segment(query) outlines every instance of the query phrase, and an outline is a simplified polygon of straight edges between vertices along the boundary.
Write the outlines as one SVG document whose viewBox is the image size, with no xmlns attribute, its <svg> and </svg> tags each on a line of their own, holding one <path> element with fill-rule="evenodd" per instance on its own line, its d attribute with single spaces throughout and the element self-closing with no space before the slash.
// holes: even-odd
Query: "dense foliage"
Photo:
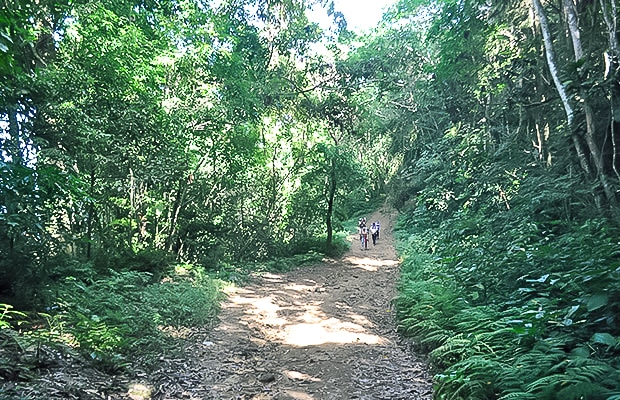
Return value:
<svg viewBox="0 0 620 400">
<path fill-rule="evenodd" d="M 404 261 L 398 308 L 401 332 L 414 337 L 435 368 L 435 397 L 445 399 L 611 399 L 620 397 L 620 327 L 617 316 L 620 305 L 620 258 L 617 198 L 618 85 L 617 8 L 614 1 L 402 1 L 386 15 L 386 25 L 356 53 L 362 58 L 357 64 L 385 86 L 377 106 L 393 139 L 391 151 L 404 161 L 390 188 L 394 204 L 402 210 L 400 230 Z M 380 62 L 368 63 L 368 53 L 380 48 Z"/>
<path fill-rule="evenodd" d="M 126 2 L 22 2 L 3 6 L 2 27 L 2 112 L 2 207 L 0 215 L 1 280 L 3 293 L 35 306 L 33 281 L 58 274 L 73 261 L 90 262 L 98 272 L 127 269 L 161 274 L 168 257 L 214 269 L 223 263 L 260 260 L 314 249 L 326 250 L 320 239 L 333 246 L 333 233 L 352 212 L 344 195 L 370 181 L 352 152 L 357 150 L 350 122 L 339 115 L 353 107 L 345 97 L 334 95 L 339 79 L 323 56 L 309 52 L 309 46 L 325 36 L 304 14 L 309 2 L 227 2 L 191 2 L 152 4 Z M 371 196 L 360 189 L 364 201 Z"/>
<path fill-rule="evenodd" d="M 348 34 L 339 13 L 325 1 L 89 1 L 21 0 L 0 2 L 0 286 L 0 328 L 19 328 L 49 342 L 70 344 L 111 371 L 124 365 L 123 357 L 158 348 L 168 327 L 204 325 L 216 313 L 222 281 L 241 282 L 250 270 L 283 269 L 320 259 L 318 253 L 337 253 L 347 246 L 339 234 L 343 222 L 379 196 L 370 186 L 372 176 L 358 156 L 359 141 L 350 118 L 356 102 L 339 92 L 341 77 L 328 57 L 311 50 L 311 46 Z M 333 31 L 324 31 L 305 16 L 310 6 L 323 7 L 340 23 Z M 23 377 L 9 354 L 0 353 L 0 376 Z M 23 349 L 32 341 L 3 329 L 0 340 Z"/>
<path fill-rule="evenodd" d="M 317 253 L 338 249 L 341 222 L 377 203 L 384 194 L 401 213 L 401 249 L 404 259 L 398 310 L 401 331 L 415 338 L 435 367 L 437 399 L 620 399 L 619 330 L 620 293 L 619 208 L 620 51 L 617 24 L 619 12 L 616 0 L 400 0 L 386 13 L 380 26 L 363 36 L 355 36 L 329 1 L 251 0 L 154 2 L 22 0 L 2 3 L 0 10 L 0 262 L 0 340 L 17 346 L 42 339 L 72 344 L 111 370 L 121 367 L 129 349 L 147 349 L 165 341 L 165 326 L 204 325 L 217 309 L 219 280 L 242 281 L 245 270 L 280 269 L 318 258 Z M 335 21 L 332 31 L 308 20 L 307 8 L 324 6 Z M 19 375 L 10 359 L 0 358 L 0 373 Z M 20 322 L 30 336 L 9 334 Z M 142 342 L 137 332 L 149 332 L 150 342 Z M 156 299 L 168 299 L 163 309 Z"/>
</svg>

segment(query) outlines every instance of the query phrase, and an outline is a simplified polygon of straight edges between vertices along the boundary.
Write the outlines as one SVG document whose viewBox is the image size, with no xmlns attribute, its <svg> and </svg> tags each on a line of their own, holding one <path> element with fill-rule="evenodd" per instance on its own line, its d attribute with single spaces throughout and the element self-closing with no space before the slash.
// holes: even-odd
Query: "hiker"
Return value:
<svg viewBox="0 0 620 400">
<path fill-rule="evenodd" d="M 365 224 L 361 224 L 359 228 L 360 239 L 361 243 L 361 249 L 363 250 L 368 249 L 368 229 Z"/>
<path fill-rule="evenodd" d="M 371 223 L 370 232 L 372 239 L 373 245 L 375 247 L 378 236 L 378 227 L 376 222 Z"/>
</svg>

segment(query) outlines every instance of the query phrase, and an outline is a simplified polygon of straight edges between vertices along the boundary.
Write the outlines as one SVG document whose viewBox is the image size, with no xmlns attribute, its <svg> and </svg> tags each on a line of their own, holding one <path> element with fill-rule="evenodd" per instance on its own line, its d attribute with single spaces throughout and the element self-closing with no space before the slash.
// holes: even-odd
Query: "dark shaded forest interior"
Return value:
<svg viewBox="0 0 620 400">
<path fill-rule="evenodd" d="M 397 290 L 384 307 L 393 308 L 394 319 L 381 321 L 399 332 L 398 339 L 410 344 L 391 368 L 412 373 L 408 389 L 406 375 L 394 373 L 393 386 L 364 378 L 342 396 L 395 399 L 411 395 L 430 396 L 413 377 L 431 374 L 433 399 L 620 399 L 620 204 L 620 57 L 617 0 L 399 0 L 386 9 L 379 24 L 365 32 L 352 31 L 332 0 L 0 0 L 0 398 L 36 399 L 47 375 L 70 364 L 115 389 L 91 392 L 69 383 L 57 398 L 91 399 L 112 392 L 135 398 L 168 398 L 161 387 L 133 393 L 130 384 L 166 372 L 165 365 L 186 366 L 180 344 L 189 334 L 214 335 L 231 289 L 253 288 L 271 274 L 312 280 L 311 272 L 344 279 L 350 265 L 345 260 L 358 246 L 355 237 L 359 217 L 394 209 L 394 235 L 398 276 L 375 292 Z M 302 380 L 318 389 L 289 398 L 329 398 L 311 378 L 273 374 L 273 379 Z M 321 10 L 330 21 L 329 26 L 312 20 L 310 10 Z M 414 353 L 423 356 L 429 369 L 413 367 Z M 271 394 L 238 394 L 239 398 L 278 398 Z M 191 398 L 181 391 L 170 398 Z"/>
</svg>

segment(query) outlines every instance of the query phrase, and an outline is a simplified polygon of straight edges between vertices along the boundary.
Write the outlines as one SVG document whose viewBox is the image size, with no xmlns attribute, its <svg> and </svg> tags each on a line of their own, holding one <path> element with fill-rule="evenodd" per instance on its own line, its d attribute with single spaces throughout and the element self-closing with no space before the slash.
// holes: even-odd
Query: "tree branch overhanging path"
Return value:
<svg viewBox="0 0 620 400">
<path fill-rule="evenodd" d="M 279 274 L 265 274 L 250 285 L 235 289 L 224 304 L 219 325 L 213 330 L 192 336 L 186 349 L 187 360 L 171 359 L 162 367 L 159 382 L 150 383 L 163 390 L 152 398 L 180 398 L 184 396 L 205 399 L 431 399 L 431 384 L 427 366 L 418 358 L 396 333 L 391 302 L 396 294 L 395 286 L 398 275 L 398 265 L 390 231 L 394 215 L 385 212 L 372 215 L 371 220 L 382 221 L 382 236 L 375 247 L 362 252 L 355 240 L 344 258 Z M 194 380 L 183 379 L 172 371 L 193 370 Z"/>
</svg>

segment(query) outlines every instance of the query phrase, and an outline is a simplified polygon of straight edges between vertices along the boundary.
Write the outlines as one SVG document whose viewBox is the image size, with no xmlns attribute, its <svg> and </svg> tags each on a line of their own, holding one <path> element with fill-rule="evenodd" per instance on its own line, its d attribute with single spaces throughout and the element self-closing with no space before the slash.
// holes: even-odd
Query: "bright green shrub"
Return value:
<svg viewBox="0 0 620 400">
<path fill-rule="evenodd" d="M 400 331 L 414 338 L 422 349 L 426 351 L 435 370 L 435 397 L 441 399 L 610 399 L 620 394 L 620 322 L 617 317 L 620 306 L 620 258 L 617 246 L 618 229 L 607 219 L 591 219 L 582 224 L 566 221 L 536 221 L 523 213 L 486 215 L 485 226 L 480 216 L 454 211 L 440 223 L 428 217 L 424 210 L 419 209 L 401 224 L 399 250 L 403 258 L 399 298 L 397 302 Z"/>
<path fill-rule="evenodd" d="M 55 318 L 63 318 L 65 332 L 71 336 L 81 351 L 86 354 L 106 368 L 113 370 L 124 366 L 124 358 L 130 353 L 157 351 L 166 339 L 161 327 L 199 326 L 209 323 L 214 317 L 218 309 L 221 296 L 218 285 L 210 278 L 197 274 L 174 278 L 161 283 L 151 283 L 151 274 L 142 272 L 112 272 L 110 277 L 100 279 L 88 284 L 75 279 L 70 279 L 58 289 L 59 305 Z"/>
<path fill-rule="evenodd" d="M 221 293 L 218 287 L 212 283 L 203 281 L 199 284 L 186 280 L 178 282 L 168 282 L 156 285 L 149 285 L 145 290 L 143 300 L 152 313 L 153 319 L 158 325 L 171 326 L 183 326 L 188 327 L 205 325 L 212 321 L 219 309 L 219 302 L 221 298 Z"/>
</svg>

